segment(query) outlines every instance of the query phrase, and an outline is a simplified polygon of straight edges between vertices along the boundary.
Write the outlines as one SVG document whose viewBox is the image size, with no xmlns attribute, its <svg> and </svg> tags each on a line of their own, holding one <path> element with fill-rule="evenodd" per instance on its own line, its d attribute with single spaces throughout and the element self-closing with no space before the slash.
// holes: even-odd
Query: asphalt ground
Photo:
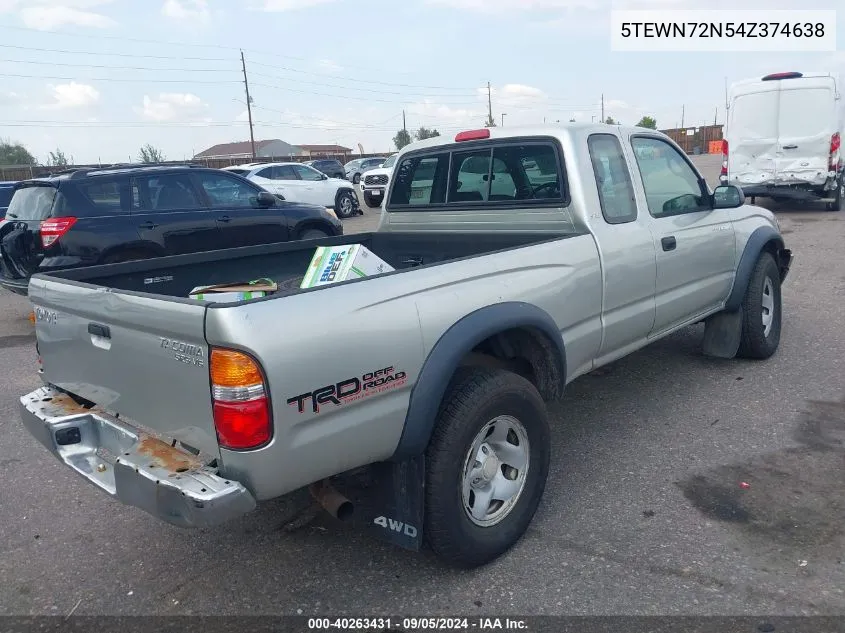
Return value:
<svg viewBox="0 0 845 633">
<path fill-rule="evenodd" d="M 367 615 L 409 613 L 420 615 L 585 614 L 845 614 L 845 577 L 843 523 L 845 508 L 845 406 L 842 373 L 845 356 L 845 214 L 783 207 L 776 212 L 796 260 L 783 291 L 784 321 L 780 350 L 764 363 L 705 359 L 698 350 L 703 327 L 693 326 L 571 384 L 563 401 L 552 409 L 553 462 L 545 496 L 529 532 L 511 552 L 487 567 L 467 572 L 448 568 L 428 553 L 416 554 L 391 547 L 320 514 L 310 519 L 308 496 L 301 492 L 262 506 L 252 514 L 216 529 L 181 530 L 109 499 L 58 463 L 25 432 L 18 419 L 17 398 L 40 385 L 35 374 L 34 337 L 26 300 L 0 292 L 0 492 L 0 615 L 278 614 Z M 364 217 L 347 220 L 347 232 L 373 229 L 378 215 L 368 210 Z M 718 174 L 718 157 L 696 157 L 711 182 Z"/>
</svg>

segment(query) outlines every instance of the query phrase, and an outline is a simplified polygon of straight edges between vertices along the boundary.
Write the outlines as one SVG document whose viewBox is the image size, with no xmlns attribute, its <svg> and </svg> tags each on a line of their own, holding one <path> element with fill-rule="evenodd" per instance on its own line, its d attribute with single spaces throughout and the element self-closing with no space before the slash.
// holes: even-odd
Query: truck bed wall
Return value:
<svg viewBox="0 0 845 633">
<path fill-rule="evenodd" d="M 300 293 L 299 285 L 317 246 L 362 244 L 398 270 L 479 255 L 555 238 L 547 234 L 497 233 L 468 235 L 457 233 L 431 234 L 409 233 L 365 233 L 322 239 L 237 248 L 70 270 L 46 275 L 52 277 L 120 290 L 184 298 L 197 286 L 248 281 L 259 278 L 269 278 L 279 283 L 279 291 L 274 296 Z"/>
</svg>

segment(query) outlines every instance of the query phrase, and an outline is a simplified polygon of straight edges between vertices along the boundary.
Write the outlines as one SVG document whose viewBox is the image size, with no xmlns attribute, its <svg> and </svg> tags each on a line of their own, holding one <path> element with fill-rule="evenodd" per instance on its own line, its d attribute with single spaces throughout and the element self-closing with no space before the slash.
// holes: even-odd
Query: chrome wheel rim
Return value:
<svg viewBox="0 0 845 633">
<path fill-rule="evenodd" d="M 490 527 L 499 523 L 509 515 L 522 495 L 530 463 L 530 447 L 525 428 L 519 420 L 512 416 L 498 416 L 486 424 L 475 437 L 466 455 L 461 486 L 463 507 L 468 518 L 475 524 L 482 527 Z"/>
<path fill-rule="evenodd" d="M 351 214 L 352 206 L 352 202 L 348 195 L 341 196 L 340 204 L 341 212 L 345 215 Z"/>
<path fill-rule="evenodd" d="M 774 319 L 774 313 L 775 309 L 774 300 L 774 284 L 770 278 L 766 277 L 764 281 L 762 299 L 762 323 L 764 336 L 768 337 L 770 333 Z"/>
</svg>

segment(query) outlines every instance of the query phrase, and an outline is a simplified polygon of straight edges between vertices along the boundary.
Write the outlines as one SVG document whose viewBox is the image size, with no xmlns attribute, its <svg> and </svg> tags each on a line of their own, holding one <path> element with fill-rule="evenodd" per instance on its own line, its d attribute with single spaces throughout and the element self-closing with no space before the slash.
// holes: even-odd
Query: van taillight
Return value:
<svg viewBox="0 0 845 633">
<path fill-rule="evenodd" d="M 728 163 L 729 145 L 727 140 L 723 138 L 722 145 L 722 149 L 723 161 L 720 174 L 720 178 L 727 178 L 728 172 Z"/>
<path fill-rule="evenodd" d="M 227 449 L 240 450 L 255 449 L 269 442 L 272 436 L 272 425 L 269 399 L 263 373 L 258 364 L 252 357 L 240 351 L 215 348 L 210 353 L 210 371 L 214 422 L 220 446 Z"/>
<path fill-rule="evenodd" d="M 42 245 L 45 249 L 57 242 L 77 221 L 77 217 L 62 217 L 58 218 L 53 218 L 42 221 L 40 225 L 40 232 Z"/>
<path fill-rule="evenodd" d="M 838 171 L 840 159 L 841 138 L 838 132 L 832 135 L 830 144 L 829 165 L 829 171 Z"/>
</svg>

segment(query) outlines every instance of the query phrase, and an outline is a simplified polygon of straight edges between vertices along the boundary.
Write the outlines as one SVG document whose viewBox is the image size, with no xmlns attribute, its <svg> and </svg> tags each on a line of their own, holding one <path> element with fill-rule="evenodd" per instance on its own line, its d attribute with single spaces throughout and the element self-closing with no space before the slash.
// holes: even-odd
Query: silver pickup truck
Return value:
<svg viewBox="0 0 845 633">
<path fill-rule="evenodd" d="M 316 499 L 337 517 L 354 516 L 395 544 L 415 549 L 425 544 L 454 565 L 476 567 L 506 552 L 528 528 L 543 493 L 551 457 L 547 402 L 560 399 L 568 382 L 686 326 L 704 321 L 703 352 L 714 357 L 766 359 L 776 352 L 781 334 L 781 286 L 792 261 L 772 212 L 745 204 L 741 190 L 728 185 L 711 190 L 685 154 L 665 135 L 640 128 L 575 124 L 567 126 L 473 130 L 411 144 L 400 153 L 377 232 L 162 258 L 32 276 L 28 292 L 36 317 L 38 363 L 44 386 L 20 399 L 22 419 L 29 431 L 63 463 L 111 496 L 178 526 L 210 526 L 251 511 L 260 502 L 309 486 Z M 318 245 L 363 244 L 396 270 L 302 291 L 298 285 Z M 259 278 L 276 279 L 282 290 L 267 297 L 233 304 L 187 299 L 195 286 Z M 370 472 L 369 501 L 360 502 L 340 485 L 345 475 Z"/>
</svg>

